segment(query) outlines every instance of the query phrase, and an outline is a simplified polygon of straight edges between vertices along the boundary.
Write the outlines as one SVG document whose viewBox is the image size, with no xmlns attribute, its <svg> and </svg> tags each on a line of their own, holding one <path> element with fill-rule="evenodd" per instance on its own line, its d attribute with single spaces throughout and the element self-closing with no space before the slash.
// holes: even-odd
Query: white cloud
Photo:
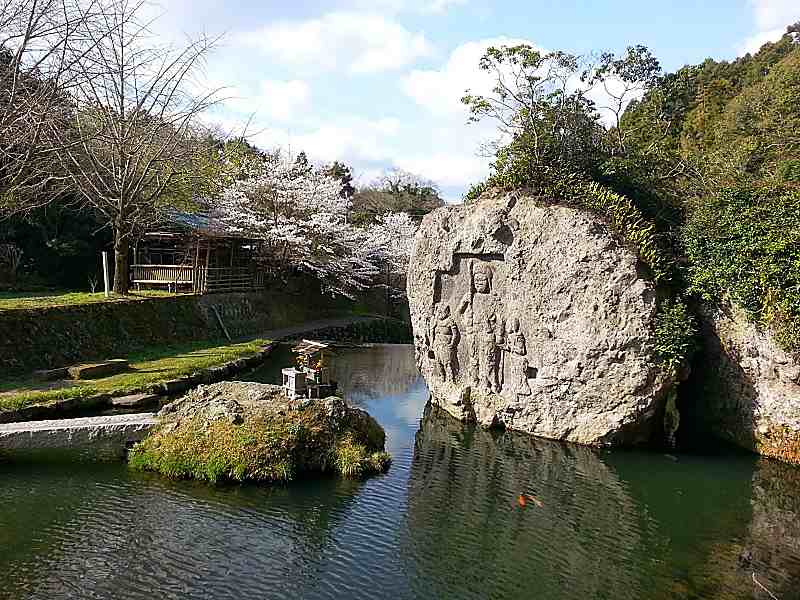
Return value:
<svg viewBox="0 0 800 600">
<path fill-rule="evenodd" d="M 748 0 L 752 10 L 757 32 L 747 38 L 739 50 L 740 55 L 757 52 L 764 43 L 778 41 L 786 31 L 786 27 L 800 20 L 800 2 L 796 0 Z"/>
<path fill-rule="evenodd" d="M 393 139 L 400 131 L 401 125 L 399 120 L 392 118 L 385 118 L 373 120 L 356 117 L 342 117 L 335 123 L 327 124 L 299 133 L 272 128 L 259 132 L 251 141 L 264 148 L 280 146 L 298 151 L 303 149 L 312 158 L 321 162 L 331 162 L 335 160 L 372 163 L 380 161 L 388 161 L 392 151 Z"/>
<path fill-rule="evenodd" d="M 412 63 L 419 58 L 431 55 L 433 48 L 422 32 L 411 32 L 400 24 L 381 15 L 350 12 L 339 12 L 304 21 L 283 21 L 269 24 L 258 30 L 238 35 L 236 40 L 245 45 L 259 50 L 269 57 L 290 65 L 302 65 L 326 69 L 345 67 L 352 73 L 371 73 L 400 68 Z"/>
<path fill-rule="evenodd" d="M 303 80 L 265 80 L 258 83 L 257 89 L 252 91 L 239 88 L 227 90 L 225 94 L 228 98 L 224 103 L 227 107 L 240 113 L 253 114 L 260 118 L 268 118 L 273 121 L 285 122 L 289 121 L 299 113 L 307 111 L 310 106 L 311 91 L 310 86 Z"/>
<path fill-rule="evenodd" d="M 753 54 L 759 51 L 760 48 L 765 44 L 769 42 L 774 42 L 780 39 L 785 32 L 785 27 L 760 32 L 747 38 L 744 43 L 740 48 L 738 54 L 740 55 L 744 55 L 748 53 Z"/>
<path fill-rule="evenodd" d="M 381 11 L 400 12 L 413 12 L 425 14 L 444 14 L 450 9 L 454 7 L 466 4 L 469 0 L 362 0 L 357 3 L 357 6 Z"/>
<path fill-rule="evenodd" d="M 800 3 L 796 0 L 750 0 L 749 4 L 753 7 L 756 24 L 759 30 L 764 30 L 780 28 L 784 31 L 786 27 L 796 21 L 800 16 Z"/>
<path fill-rule="evenodd" d="M 429 154 L 412 156 L 395 160 L 395 164 L 405 170 L 433 181 L 442 186 L 462 187 L 485 179 L 489 172 L 489 161 L 485 158 L 477 156 L 474 152 L 465 151 L 459 152 L 452 150 L 447 152 L 436 152 Z"/>
<path fill-rule="evenodd" d="M 479 69 L 479 61 L 489 46 L 524 44 L 535 45 L 528 40 L 499 37 L 469 42 L 463 44 L 454 49 L 441 69 L 425 70 L 414 70 L 401 79 L 401 86 L 405 93 L 432 113 L 439 116 L 466 117 L 467 111 L 461 100 L 467 89 L 476 94 L 489 95 L 495 81 L 493 75 Z"/>
</svg>

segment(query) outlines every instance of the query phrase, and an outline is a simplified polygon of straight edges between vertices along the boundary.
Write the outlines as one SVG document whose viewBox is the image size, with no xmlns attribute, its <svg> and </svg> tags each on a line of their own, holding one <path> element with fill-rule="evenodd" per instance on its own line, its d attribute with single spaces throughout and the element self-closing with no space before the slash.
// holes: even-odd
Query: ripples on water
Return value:
<svg viewBox="0 0 800 600">
<path fill-rule="evenodd" d="M 211 487 L 128 472 L 122 464 L 13 460 L 0 463 L 0 598 L 48 598 L 555 598 L 770 598 L 752 583 L 752 573 L 780 599 L 800 598 L 800 469 L 745 456 L 709 457 L 632 452 L 599 452 L 508 433 L 498 434 L 464 427 L 434 409 L 423 412 L 428 394 L 414 367 L 409 347 L 381 347 L 369 350 L 341 352 L 335 370 L 348 399 L 367 408 L 385 427 L 394 461 L 388 474 L 359 482 L 331 478 L 269 487 Z M 544 504 L 517 505 L 519 493 L 531 493 Z M 273 368 L 257 376 L 275 382 Z"/>
</svg>

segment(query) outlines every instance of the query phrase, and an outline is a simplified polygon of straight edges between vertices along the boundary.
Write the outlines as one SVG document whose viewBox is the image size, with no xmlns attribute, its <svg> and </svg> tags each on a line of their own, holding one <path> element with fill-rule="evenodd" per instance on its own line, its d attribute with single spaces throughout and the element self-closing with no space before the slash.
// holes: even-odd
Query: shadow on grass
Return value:
<svg viewBox="0 0 800 600">
<path fill-rule="evenodd" d="M 108 299 L 102 292 L 93 293 L 85 292 L 53 291 L 47 292 L 0 292 L 0 310 L 29 309 L 47 308 L 61 306 L 72 306 L 110 302 L 117 302 L 174 296 L 177 294 L 159 290 L 149 290 L 140 292 L 131 292 L 124 296 L 112 294 Z"/>
<path fill-rule="evenodd" d="M 31 404 L 51 402 L 101 393 L 135 393 L 155 384 L 171 379 L 191 374 L 199 370 L 217 365 L 256 353 L 267 341 L 259 337 L 244 342 L 228 343 L 218 339 L 191 342 L 153 347 L 133 352 L 126 357 L 132 366 L 128 371 L 104 378 L 78 381 L 66 380 L 50 382 L 43 382 L 30 377 L 0 382 L 0 411 L 18 409 Z"/>
</svg>

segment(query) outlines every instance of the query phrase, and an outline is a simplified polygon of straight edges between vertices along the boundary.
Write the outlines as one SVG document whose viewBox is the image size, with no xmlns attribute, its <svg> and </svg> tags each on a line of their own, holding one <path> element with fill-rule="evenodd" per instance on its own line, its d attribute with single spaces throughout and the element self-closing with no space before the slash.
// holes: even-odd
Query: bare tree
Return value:
<svg viewBox="0 0 800 600">
<path fill-rule="evenodd" d="M 205 38 L 189 42 L 180 48 L 158 46 L 147 23 L 140 21 L 143 1 L 120 0 L 103 6 L 103 31 L 111 34 L 96 39 L 92 49 L 72 64 L 76 83 L 70 91 L 75 104 L 67 126 L 55 127 L 54 134 L 58 139 L 55 155 L 85 205 L 94 210 L 105 224 L 113 229 L 115 262 L 114 293 L 127 294 L 130 245 L 135 236 L 162 217 L 167 206 L 194 198 L 203 184 L 203 165 L 210 162 L 197 120 L 198 115 L 218 100 L 216 91 L 201 91 L 196 78 L 213 43 Z"/>
<path fill-rule="evenodd" d="M 29 208 L 28 202 L 35 196 L 38 203 L 50 198 L 46 192 L 58 179 L 52 165 L 53 140 L 49 136 L 53 122 L 60 120 L 61 113 L 69 110 L 69 89 L 77 83 L 76 76 L 80 73 L 73 67 L 109 32 L 99 27 L 98 18 L 102 11 L 96 0 L 0 0 L 0 203 L 4 208 L 20 209 Z M 15 197 L 26 191 L 35 191 L 24 198 Z"/>
<path fill-rule="evenodd" d="M 15 281 L 23 256 L 23 252 L 19 247 L 12 243 L 0 244 L 0 273 L 6 272 L 11 282 Z"/>
</svg>

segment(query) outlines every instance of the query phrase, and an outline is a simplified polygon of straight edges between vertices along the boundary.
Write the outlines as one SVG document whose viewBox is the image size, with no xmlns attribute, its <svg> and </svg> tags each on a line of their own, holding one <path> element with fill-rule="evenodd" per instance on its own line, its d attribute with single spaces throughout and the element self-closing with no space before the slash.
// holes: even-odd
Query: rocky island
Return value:
<svg viewBox="0 0 800 600">
<path fill-rule="evenodd" d="M 338 397 L 289 400 L 280 386 L 246 382 L 223 382 L 196 388 L 180 399 L 164 407 L 159 414 L 161 425 L 156 431 L 132 449 L 128 460 L 132 468 L 158 472 L 169 477 L 198 479 L 214 483 L 228 481 L 270 482 L 291 480 L 303 474 L 333 472 L 348 477 L 356 477 L 387 470 L 391 458 L 384 451 L 385 434 L 381 426 L 365 411 L 350 406 Z"/>
</svg>

